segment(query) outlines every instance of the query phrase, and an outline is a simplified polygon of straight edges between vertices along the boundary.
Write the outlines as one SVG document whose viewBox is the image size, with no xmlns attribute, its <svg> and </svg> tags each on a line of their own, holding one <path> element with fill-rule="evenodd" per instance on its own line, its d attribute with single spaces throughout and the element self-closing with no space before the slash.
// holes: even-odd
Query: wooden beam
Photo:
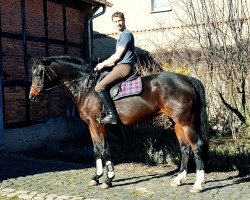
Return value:
<svg viewBox="0 0 250 200">
<path fill-rule="evenodd" d="M 43 0 L 43 7 L 44 23 L 44 28 L 45 34 L 44 32 L 45 37 L 42 39 L 44 39 L 45 47 L 45 56 L 49 56 L 49 45 L 48 30 L 48 23 L 47 8 L 47 0 Z"/>
<path fill-rule="evenodd" d="M 28 71 L 28 61 L 27 44 L 27 35 L 26 18 L 26 14 L 25 5 L 26 1 L 25 0 L 21 0 L 21 10 L 22 28 L 22 37 L 23 55 L 24 73 L 25 80 L 24 78 L 25 84 L 25 115 L 26 121 L 30 121 L 30 109 L 29 92 L 29 88 Z"/>
</svg>

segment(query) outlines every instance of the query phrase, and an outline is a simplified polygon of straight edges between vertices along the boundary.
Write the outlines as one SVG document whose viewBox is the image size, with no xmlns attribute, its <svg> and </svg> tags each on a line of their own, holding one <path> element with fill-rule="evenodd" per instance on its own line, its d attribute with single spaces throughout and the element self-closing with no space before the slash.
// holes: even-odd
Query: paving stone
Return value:
<svg viewBox="0 0 250 200">
<path fill-rule="evenodd" d="M 35 195 L 24 194 L 21 194 L 17 195 L 18 198 L 24 200 L 32 200 L 34 196 Z"/>
<path fill-rule="evenodd" d="M 237 199 L 241 200 L 250 199 L 250 183 L 236 176 L 236 172 L 222 173 L 212 173 L 206 174 L 206 182 L 203 192 L 195 194 L 189 192 L 195 180 L 195 174 L 190 174 L 184 185 L 177 187 L 171 187 L 169 184 L 173 177 L 165 173 L 174 169 L 154 166 L 150 167 L 149 166 L 132 163 L 122 164 L 115 166 L 116 172 L 116 176 L 114 180 L 112 188 L 103 191 L 99 186 L 91 187 L 87 185 L 91 177 L 95 172 L 94 167 L 89 164 L 75 165 L 71 163 L 67 163 L 50 161 L 45 161 L 9 154 L 0 153 L 1 166 L 0 167 L 0 196 L 11 197 L 18 197 L 19 199 L 30 200 L 96 200 L 116 200 L 133 199 L 137 200 L 160 199 L 176 200 L 187 199 L 195 200 L 206 199 L 220 200 L 225 199 Z M 103 182 L 105 178 L 104 175 L 99 182 Z M 235 178 L 230 179 L 231 175 Z"/>
</svg>

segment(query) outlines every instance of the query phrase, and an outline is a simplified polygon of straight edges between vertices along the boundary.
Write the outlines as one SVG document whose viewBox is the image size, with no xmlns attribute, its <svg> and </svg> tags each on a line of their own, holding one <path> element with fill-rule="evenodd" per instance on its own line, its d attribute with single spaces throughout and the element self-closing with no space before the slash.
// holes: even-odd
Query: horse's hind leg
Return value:
<svg viewBox="0 0 250 200">
<path fill-rule="evenodd" d="M 182 129 L 182 128 L 177 125 L 175 125 L 175 130 L 180 146 L 182 156 L 180 169 L 179 173 L 170 184 L 172 186 L 177 186 L 181 185 L 182 182 L 186 179 L 187 173 L 188 162 L 190 153 L 190 146 L 189 146 L 187 141 L 186 141 L 184 133 Z"/>
<path fill-rule="evenodd" d="M 195 143 L 195 145 L 192 145 L 192 151 L 193 149 L 196 165 L 196 178 L 195 185 L 194 183 L 192 190 L 191 188 L 191 192 L 195 192 L 193 193 L 200 192 L 202 189 L 202 183 L 206 182 L 205 181 L 204 161 L 203 153 L 204 152 L 202 152 L 204 144 L 202 140 L 198 138 L 198 139 Z"/>
<path fill-rule="evenodd" d="M 200 138 L 198 134 L 193 126 L 185 126 L 183 128 L 185 135 L 186 139 L 189 143 L 191 147 L 194 154 L 195 161 L 196 165 L 196 180 L 191 190 L 191 192 L 200 192 L 202 189 L 202 185 L 205 181 L 204 163 L 203 148 L 204 144 L 202 140 Z"/>
</svg>

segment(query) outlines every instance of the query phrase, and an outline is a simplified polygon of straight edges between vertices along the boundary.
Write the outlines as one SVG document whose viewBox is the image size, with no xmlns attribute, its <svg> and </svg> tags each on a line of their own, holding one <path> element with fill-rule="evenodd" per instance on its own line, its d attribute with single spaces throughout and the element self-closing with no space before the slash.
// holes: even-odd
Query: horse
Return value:
<svg viewBox="0 0 250 200">
<path fill-rule="evenodd" d="M 191 149 L 195 158 L 196 170 L 196 179 L 194 184 L 191 189 L 191 192 L 201 192 L 205 179 L 205 168 L 208 152 L 208 123 L 206 110 L 205 93 L 204 87 L 200 80 L 193 77 L 171 72 L 162 72 L 158 73 L 140 77 L 142 78 L 143 91 L 138 95 L 128 97 L 119 99 L 114 102 L 121 125 L 132 125 L 142 123 L 155 117 L 163 114 L 167 115 L 174 124 L 174 128 L 180 147 L 182 157 L 178 175 L 170 182 L 170 186 L 180 186 L 186 178 L 188 162 Z M 99 123 L 98 119 L 101 115 L 103 111 L 103 107 L 98 97 L 95 92 L 94 87 L 100 73 L 95 71 L 81 58 L 66 56 L 54 56 L 35 59 L 32 65 L 32 84 L 30 90 L 29 97 L 31 101 L 41 101 L 48 92 L 55 88 L 62 87 L 71 96 L 79 111 L 79 115 L 88 125 L 93 144 L 96 167 L 95 173 L 88 184 L 92 186 L 100 185 L 103 189 L 112 187 L 112 181 L 115 175 L 114 169 L 114 165 L 111 160 L 111 151 L 110 153 L 107 137 L 107 131 L 109 126 L 114 126 Z M 102 184 L 98 181 L 103 174 L 106 172 L 106 179 Z"/>
</svg>

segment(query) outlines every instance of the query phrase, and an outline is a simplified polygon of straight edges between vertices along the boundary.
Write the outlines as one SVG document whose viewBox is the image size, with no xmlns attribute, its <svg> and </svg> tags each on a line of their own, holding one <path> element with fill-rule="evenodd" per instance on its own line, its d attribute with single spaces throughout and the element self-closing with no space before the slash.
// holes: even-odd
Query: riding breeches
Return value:
<svg viewBox="0 0 250 200">
<path fill-rule="evenodd" d="M 101 81 L 97 83 L 95 87 L 95 91 L 99 91 L 107 89 L 107 88 L 112 86 L 118 82 L 120 82 L 126 79 L 130 74 L 132 70 L 132 65 L 130 64 L 118 64 L 116 65 L 115 65 L 108 75 L 101 80 Z"/>
</svg>

